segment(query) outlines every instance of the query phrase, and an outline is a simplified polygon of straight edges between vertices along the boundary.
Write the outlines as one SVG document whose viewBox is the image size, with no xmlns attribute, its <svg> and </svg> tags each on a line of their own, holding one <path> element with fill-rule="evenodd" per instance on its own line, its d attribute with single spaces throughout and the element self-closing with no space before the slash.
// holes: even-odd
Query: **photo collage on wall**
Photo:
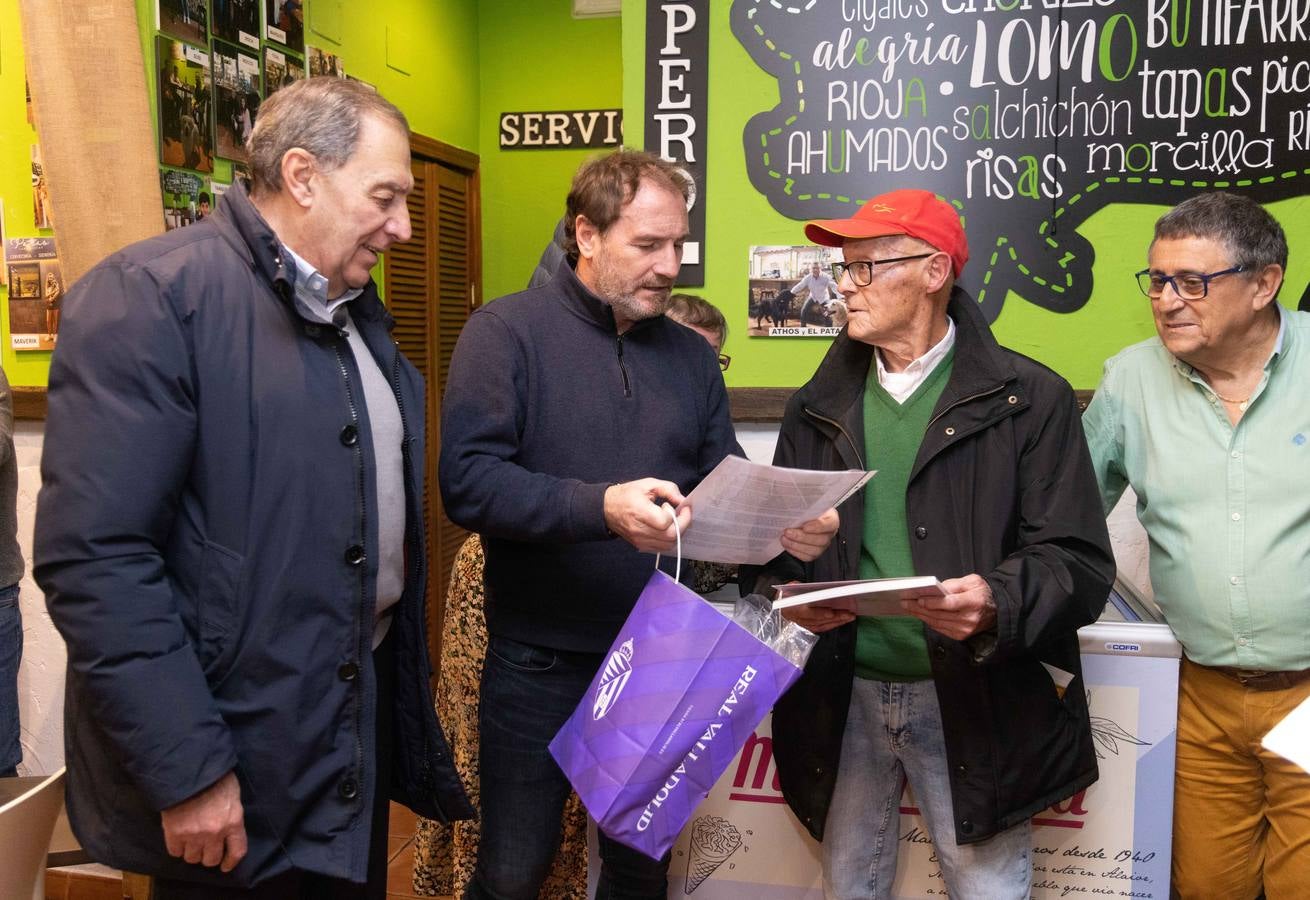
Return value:
<svg viewBox="0 0 1310 900">
<path fill-rule="evenodd" d="M 203 220 L 233 180 L 248 177 L 246 142 L 263 99 L 309 73 L 345 76 L 340 58 L 317 48 L 308 49 L 316 64 L 307 66 L 305 39 L 305 0 L 156 0 L 156 59 L 159 148 L 165 224 L 169 230 Z"/>
</svg>

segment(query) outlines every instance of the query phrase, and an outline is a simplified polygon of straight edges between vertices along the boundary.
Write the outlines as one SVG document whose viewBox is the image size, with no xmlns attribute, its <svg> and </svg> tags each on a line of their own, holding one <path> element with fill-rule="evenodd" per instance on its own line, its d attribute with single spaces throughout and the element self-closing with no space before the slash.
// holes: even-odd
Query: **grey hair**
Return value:
<svg viewBox="0 0 1310 900">
<path fill-rule="evenodd" d="M 325 171 L 331 171 L 345 164 L 355 153 L 363 119 L 370 114 L 393 123 L 408 136 L 410 127 L 403 113 L 368 85 L 330 75 L 299 80 L 277 91 L 262 104 L 247 143 L 254 192 L 279 193 L 282 187 L 281 163 L 285 154 L 295 147 L 310 153 Z"/>
<path fill-rule="evenodd" d="M 1223 244 L 1231 254 L 1233 263 L 1257 274 L 1268 265 L 1278 265 L 1286 271 L 1288 256 L 1288 246 L 1282 226 L 1260 204 L 1242 195 L 1226 192 L 1210 192 L 1194 196 L 1174 207 L 1156 222 L 1153 241 L 1193 237 L 1213 240 Z"/>
</svg>

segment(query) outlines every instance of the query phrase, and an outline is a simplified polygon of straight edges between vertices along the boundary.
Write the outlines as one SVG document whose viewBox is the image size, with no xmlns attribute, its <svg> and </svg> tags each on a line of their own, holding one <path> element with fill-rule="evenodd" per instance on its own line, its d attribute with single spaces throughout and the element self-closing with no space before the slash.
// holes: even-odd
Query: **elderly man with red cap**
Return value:
<svg viewBox="0 0 1310 900">
<path fill-rule="evenodd" d="M 787 611 L 796 621 L 822 635 L 803 676 L 774 709 L 774 746 L 783 795 L 802 823 L 822 842 L 825 897 L 889 898 L 895 876 L 903 785 L 907 782 L 930 833 L 950 896 L 999 900 L 1030 896 L 1030 816 L 1092 785 L 1098 774 L 1076 631 L 1097 618 L 1107 598 L 1115 568 L 1074 395 L 1068 383 L 1045 367 L 998 344 L 973 299 L 954 283 L 969 257 L 961 220 L 951 205 L 924 191 L 898 190 L 871 199 L 850 219 L 809 222 L 805 235 L 818 244 L 841 247 L 845 261 L 833 267 L 850 319 L 813 376 L 788 402 L 775 458 L 777 465 L 816 469 L 877 469 L 878 475 L 842 508 L 839 538 L 810 564 L 784 553 L 758 572 L 757 591 L 780 582 L 930 575 L 940 579 L 944 594 L 903 602 L 905 616 L 865 617 L 816 605 Z"/>
</svg>

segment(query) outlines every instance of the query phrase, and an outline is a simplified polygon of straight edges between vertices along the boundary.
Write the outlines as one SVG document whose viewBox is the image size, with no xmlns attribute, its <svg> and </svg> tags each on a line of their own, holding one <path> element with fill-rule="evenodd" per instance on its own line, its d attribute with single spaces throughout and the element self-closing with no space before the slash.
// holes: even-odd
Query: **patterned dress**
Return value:
<svg viewBox="0 0 1310 900">
<path fill-rule="evenodd" d="M 475 534 L 463 544 L 456 558 L 446 603 L 436 707 L 454 756 L 456 767 L 475 808 L 480 804 L 478 773 L 478 706 L 479 682 L 487 640 L 484 612 L 483 552 L 480 540 Z M 449 826 L 420 817 L 415 843 L 414 889 L 417 894 L 461 897 L 475 869 L 480 830 L 478 820 L 461 821 Z M 568 797 L 562 819 L 561 844 L 540 895 L 548 900 L 586 900 L 587 862 L 586 812 L 575 793 Z"/>
</svg>

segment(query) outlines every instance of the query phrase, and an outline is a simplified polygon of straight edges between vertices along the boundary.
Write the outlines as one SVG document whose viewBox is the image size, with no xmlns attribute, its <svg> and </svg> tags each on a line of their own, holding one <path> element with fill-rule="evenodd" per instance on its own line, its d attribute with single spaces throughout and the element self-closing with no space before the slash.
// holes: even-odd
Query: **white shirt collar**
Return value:
<svg viewBox="0 0 1310 900">
<path fill-rule="evenodd" d="M 890 372 L 885 367 L 880 349 L 875 349 L 876 371 L 878 382 L 898 403 L 902 403 L 915 392 L 942 361 L 953 347 L 956 337 L 956 328 L 952 320 L 947 316 L 948 328 L 943 338 L 921 356 L 913 361 L 901 372 Z"/>
</svg>

